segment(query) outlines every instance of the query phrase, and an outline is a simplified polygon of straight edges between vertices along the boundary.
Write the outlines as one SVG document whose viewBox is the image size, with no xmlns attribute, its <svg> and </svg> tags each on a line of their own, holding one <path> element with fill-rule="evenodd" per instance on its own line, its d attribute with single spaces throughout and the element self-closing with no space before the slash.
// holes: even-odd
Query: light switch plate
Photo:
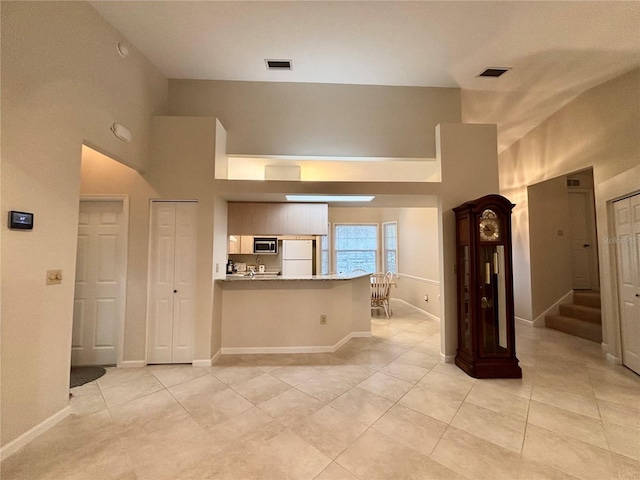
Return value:
<svg viewBox="0 0 640 480">
<path fill-rule="evenodd" d="M 46 273 L 46 285 L 50 285 L 59 284 L 62 282 L 62 271 L 60 270 L 48 270 Z"/>
</svg>

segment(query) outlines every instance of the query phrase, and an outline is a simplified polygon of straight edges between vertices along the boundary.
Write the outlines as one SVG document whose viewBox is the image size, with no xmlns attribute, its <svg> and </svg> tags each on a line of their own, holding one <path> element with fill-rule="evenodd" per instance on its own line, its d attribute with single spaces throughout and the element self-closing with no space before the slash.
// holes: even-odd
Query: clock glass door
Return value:
<svg viewBox="0 0 640 480">
<path fill-rule="evenodd" d="M 481 276 L 480 289 L 480 330 L 482 351 L 486 354 L 507 354 L 507 324 L 505 274 L 504 254 L 504 245 L 481 245 L 479 251 L 479 271 Z"/>
<path fill-rule="evenodd" d="M 458 266 L 462 269 L 458 276 L 458 288 L 460 293 L 459 298 L 460 305 L 458 307 L 460 319 L 460 327 L 459 332 L 461 343 L 467 350 L 471 351 L 471 321 L 470 317 L 471 313 L 470 308 L 470 253 L 468 245 L 458 246 L 459 250 Z"/>
</svg>

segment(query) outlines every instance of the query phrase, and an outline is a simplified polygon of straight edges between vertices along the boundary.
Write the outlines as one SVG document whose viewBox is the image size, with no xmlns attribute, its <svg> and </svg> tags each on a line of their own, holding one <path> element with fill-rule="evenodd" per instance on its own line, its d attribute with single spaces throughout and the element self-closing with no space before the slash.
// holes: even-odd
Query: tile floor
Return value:
<svg viewBox="0 0 640 480">
<path fill-rule="evenodd" d="M 439 324 L 397 304 L 391 321 L 375 315 L 372 319 L 373 338 L 354 338 L 334 354 L 262 355 L 222 356 L 215 367 L 158 366 L 136 369 L 111 369 L 98 381 L 73 389 L 73 414 L 1 464 L 1 479 L 120 479 L 305 479 L 328 480 L 353 479 L 640 479 L 640 378 L 625 368 L 602 362 L 599 345 L 549 329 L 517 328 L 517 350 L 524 374 L 523 379 L 474 380 L 452 365 L 439 361 Z"/>
</svg>

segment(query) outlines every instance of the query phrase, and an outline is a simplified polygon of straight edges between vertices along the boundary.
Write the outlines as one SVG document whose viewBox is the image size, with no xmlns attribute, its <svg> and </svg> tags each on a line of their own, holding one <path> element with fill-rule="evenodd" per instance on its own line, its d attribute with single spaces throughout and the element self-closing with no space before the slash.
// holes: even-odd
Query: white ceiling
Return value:
<svg viewBox="0 0 640 480">
<path fill-rule="evenodd" d="M 463 88 L 463 122 L 498 123 L 500 151 L 507 147 L 581 92 L 640 65 L 640 2 L 543 1 L 421 1 L 415 2 L 393 1 L 285 1 L 176 1 L 91 1 L 95 8 L 169 78 L 453 87 Z M 293 59 L 293 71 L 268 71 L 263 61 L 267 58 Z M 510 66 L 511 70 L 500 79 L 476 78 L 485 67 Z"/>
</svg>

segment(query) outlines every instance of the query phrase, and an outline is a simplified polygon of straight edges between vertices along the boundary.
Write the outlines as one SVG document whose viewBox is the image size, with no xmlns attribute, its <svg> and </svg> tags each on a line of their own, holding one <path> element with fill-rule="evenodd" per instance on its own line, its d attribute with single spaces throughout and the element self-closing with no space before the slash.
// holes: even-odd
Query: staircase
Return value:
<svg viewBox="0 0 640 480">
<path fill-rule="evenodd" d="M 547 327 L 554 329 L 600 343 L 602 342 L 602 336 L 600 292 L 591 290 L 576 290 L 574 293 L 573 304 L 565 304 L 559 306 L 559 315 L 549 315 L 545 316 L 545 322 Z"/>
</svg>

